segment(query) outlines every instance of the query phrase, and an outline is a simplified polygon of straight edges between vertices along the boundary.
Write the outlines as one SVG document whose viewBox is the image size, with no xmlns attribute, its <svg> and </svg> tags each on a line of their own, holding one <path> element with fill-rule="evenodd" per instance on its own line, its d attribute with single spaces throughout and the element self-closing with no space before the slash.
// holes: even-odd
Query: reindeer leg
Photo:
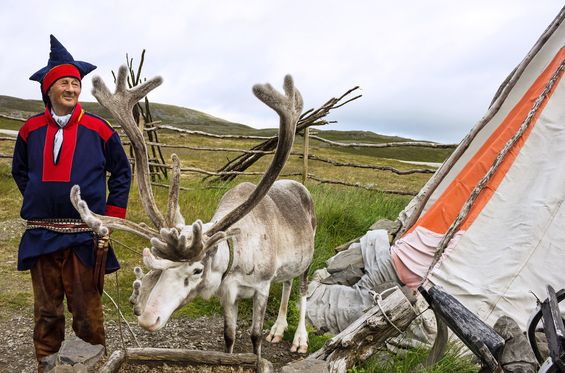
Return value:
<svg viewBox="0 0 565 373">
<path fill-rule="evenodd" d="M 266 310 L 267 303 L 270 287 L 270 283 L 267 283 L 263 289 L 260 290 L 263 292 L 256 291 L 254 296 L 253 305 L 253 313 L 251 333 L 251 339 L 253 347 L 253 351 L 257 356 L 257 367 L 258 371 L 261 371 L 261 354 L 262 332 L 263 323 Z"/>
<path fill-rule="evenodd" d="M 307 273 L 308 275 L 308 268 L 300 277 L 300 316 L 298 325 L 294 336 L 293 343 L 291 348 L 291 352 L 306 353 L 308 348 L 308 334 L 306 328 L 305 318 L 306 312 L 306 299 L 308 284 Z"/>
<path fill-rule="evenodd" d="M 287 317 L 288 304 L 292 285 L 292 280 L 283 282 L 283 286 L 281 300 L 277 319 L 266 338 L 267 342 L 276 343 L 280 342 L 283 338 L 284 332 L 288 328 Z"/>
<path fill-rule="evenodd" d="M 235 296 L 231 296 L 223 303 L 224 317 L 224 332 L 225 352 L 229 353 L 233 353 L 233 349 L 235 341 L 236 335 L 236 331 L 238 312 L 238 305 Z"/>
</svg>

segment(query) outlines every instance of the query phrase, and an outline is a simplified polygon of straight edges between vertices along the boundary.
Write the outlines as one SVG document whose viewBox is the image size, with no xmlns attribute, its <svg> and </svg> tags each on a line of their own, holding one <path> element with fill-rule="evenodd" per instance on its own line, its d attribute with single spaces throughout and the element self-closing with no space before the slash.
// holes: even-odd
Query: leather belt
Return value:
<svg viewBox="0 0 565 373">
<path fill-rule="evenodd" d="M 92 232 L 92 229 L 85 224 L 82 220 L 78 219 L 35 219 L 33 220 L 28 220 L 27 222 L 26 229 L 39 229 L 37 228 L 46 229 L 61 233 L 73 233 L 88 232 Z"/>
</svg>

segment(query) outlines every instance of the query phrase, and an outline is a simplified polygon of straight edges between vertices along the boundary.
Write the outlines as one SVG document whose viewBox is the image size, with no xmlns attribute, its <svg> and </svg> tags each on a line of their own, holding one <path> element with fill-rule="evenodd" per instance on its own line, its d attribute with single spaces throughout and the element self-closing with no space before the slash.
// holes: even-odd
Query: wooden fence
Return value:
<svg viewBox="0 0 565 373">
<path fill-rule="evenodd" d="M 367 169 L 390 172 L 397 175 L 432 174 L 436 170 L 429 168 L 398 169 L 390 166 L 374 164 L 347 163 L 322 157 L 311 153 L 311 147 L 312 141 L 317 141 L 333 147 L 360 148 L 420 147 L 440 149 L 455 148 L 455 144 L 441 144 L 430 142 L 414 142 L 364 143 L 345 143 L 328 140 L 311 133 L 307 126 L 300 134 L 303 138 L 303 152 L 291 152 L 291 156 L 302 158 L 302 171 L 289 173 L 280 176 L 289 177 L 301 177 L 303 183 L 309 180 L 321 183 L 341 185 L 401 195 L 415 195 L 415 192 L 386 189 L 378 189 L 370 185 L 364 185 L 358 182 L 349 182 L 342 180 L 335 180 L 324 178 L 309 172 L 310 162 L 322 162 L 331 166 L 358 169 Z M 145 132 L 166 131 L 226 140 L 270 140 L 277 137 L 245 135 L 221 135 L 175 127 L 170 125 L 165 125 L 158 121 L 147 123 L 143 128 Z M 257 154 L 266 155 L 273 154 L 274 150 L 243 149 L 232 147 L 215 147 L 197 146 L 186 144 L 170 144 L 146 140 L 147 145 L 152 148 L 187 149 L 194 151 L 213 152 L 225 152 L 245 154 Z M 181 172 L 202 174 L 206 177 L 216 177 L 230 175 L 234 177 L 242 175 L 253 176 L 261 176 L 263 172 L 239 171 L 227 171 L 207 170 L 196 167 L 182 167 Z M 172 166 L 150 159 L 150 166 L 154 167 L 170 169 Z M 130 145 L 129 141 L 118 126 L 115 126 L 123 140 L 124 145 Z M 15 141 L 15 137 L 1 136 L 0 141 Z M 12 117 L 0 114 L 0 117 L 13 120 L 24 121 L 24 119 Z M 11 154 L 0 154 L 0 158 L 12 158 Z M 165 184 L 155 182 L 153 185 L 169 187 Z"/>
</svg>

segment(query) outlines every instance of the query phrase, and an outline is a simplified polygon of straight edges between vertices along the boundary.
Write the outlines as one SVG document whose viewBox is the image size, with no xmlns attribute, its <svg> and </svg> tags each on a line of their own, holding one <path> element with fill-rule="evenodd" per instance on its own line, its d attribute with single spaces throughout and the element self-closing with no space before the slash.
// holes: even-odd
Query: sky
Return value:
<svg viewBox="0 0 565 373">
<path fill-rule="evenodd" d="M 381 134 L 448 143 L 458 143 L 485 112 L 498 87 L 531 48 L 564 5 L 562 0 L 432 0 L 428 1 L 334 0 L 289 0 L 147 1 L 143 0 L 47 1 L 3 0 L 0 4 L 0 94 L 29 99 L 40 99 L 39 84 L 27 78 L 46 64 L 49 52 L 49 35 L 54 34 L 75 58 L 95 64 L 98 68 L 83 80 L 82 101 L 95 101 L 90 93 L 92 75 L 100 75 L 110 86 L 113 72 L 125 61 L 126 52 L 138 63 L 142 49 L 147 50 L 142 75 L 147 78 L 160 74 L 165 82 L 148 96 L 150 101 L 187 107 L 258 128 L 277 127 L 277 115 L 255 98 L 251 91 L 252 84 L 268 82 L 280 89 L 285 74 L 291 74 L 304 99 L 305 109 L 314 108 L 356 86 L 360 86 L 363 97 L 331 112 L 327 119 L 339 122 L 322 128 L 340 130 L 366 130 Z"/>
</svg>

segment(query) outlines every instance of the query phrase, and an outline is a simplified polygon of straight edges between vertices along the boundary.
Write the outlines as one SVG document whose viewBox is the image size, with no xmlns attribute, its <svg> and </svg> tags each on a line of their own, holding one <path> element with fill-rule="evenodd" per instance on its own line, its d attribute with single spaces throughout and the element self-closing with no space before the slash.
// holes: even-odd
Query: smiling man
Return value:
<svg viewBox="0 0 565 373">
<path fill-rule="evenodd" d="M 28 223 L 20 243 L 18 255 L 18 270 L 30 270 L 34 293 L 34 313 L 35 325 L 33 337 L 39 372 L 44 372 L 47 356 L 57 353 L 65 336 L 64 298 L 73 317 L 72 326 L 77 336 L 89 343 L 105 345 L 105 338 L 101 298 L 104 274 L 117 270 L 120 266 L 113 252 L 105 243 L 107 238 L 100 239 L 83 223 L 70 201 L 70 188 L 78 183 L 90 208 L 96 213 L 125 218 L 131 175 L 130 165 L 118 135 L 106 121 L 84 111 L 78 101 L 81 91 L 81 79 L 97 67 L 86 62 L 76 61 L 57 39 L 51 34 L 51 51 L 47 66 L 32 75 L 29 79 L 40 82 L 45 111 L 29 119 L 20 129 L 14 151 L 12 175 L 23 196 L 21 215 Z"/>
</svg>

